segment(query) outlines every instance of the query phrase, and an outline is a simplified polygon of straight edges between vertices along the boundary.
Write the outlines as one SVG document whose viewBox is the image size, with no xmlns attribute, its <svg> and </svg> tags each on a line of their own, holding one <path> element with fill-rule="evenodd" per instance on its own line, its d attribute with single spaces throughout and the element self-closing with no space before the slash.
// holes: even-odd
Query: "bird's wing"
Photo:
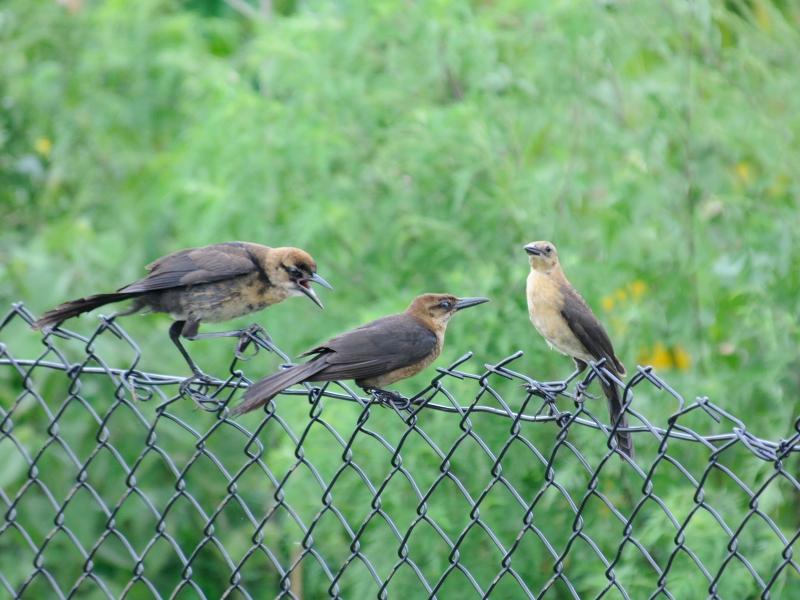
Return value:
<svg viewBox="0 0 800 600">
<path fill-rule="evenodd" d="M 161 258 L 146 267 L 151 273 L 146 277 L 117 291 L 121 292 L 145 292 L 218 281 L 253 272 L 259 268 L 244 243 L 237 242 L 210 245 L 205 247 L 185 249 Z"/>
<path fill-rule="evenodd" d="M 588 305 L 571 285 L 562 287 L 564 304 L 561 310 L 561 314 L 573 333 L 591 355 L 597 360 L 606 358 L 607 366 L 622 375 L 626 374 L 624 367 L 615 354 L 611 341 L 607 333 Z"/>
<path fill-rule="evenodd" d="M 325 377 L 318 380 L 365 379 L 376 377 L 418 363 L 428 356 L 436 348 L 437 339 L 436 334 L 414 317 L 402 313 L 381 318 L 339 335 L 301 356 L 326 353 L 327 366 L 314 377 Z"/>
</svg>

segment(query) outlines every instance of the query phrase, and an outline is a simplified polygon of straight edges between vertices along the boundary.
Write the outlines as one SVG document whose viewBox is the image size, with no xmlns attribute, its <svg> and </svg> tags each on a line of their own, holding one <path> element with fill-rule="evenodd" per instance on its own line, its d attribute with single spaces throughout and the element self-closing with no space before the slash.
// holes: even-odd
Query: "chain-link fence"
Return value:
<svg viewBox="0 0 800 600">
<path fill-rule="evenodd" d="M 39 356 L 24 358 L 13 349 L 20 337 L 41 335 L 27 330 L 34 317 L 19 304 L 0 323 L 0 495 L 5 508 L 0 527 L 0 597 L 25 598 L 496 598 L 800 598 L 800 567 L 792 555 L 800 535 L 799 420 L 786 426 L 791 438 L 774 442 L 750 436 L 744 423 L 704 398 L 688 404 L 649 368 L 639 367 L 626 384 L 637 459 L 619 461 L 602 401 L 576 402 L 561 382 L 541 383 L 511 369 L 521 352 L 484 367 L 469 353 L 437 373 L 408 412 L 379 406 L 345 383 L 286 390 L 262 411 L 231 421 L 225 416 L 249 382 L 234 359 L 228 379 L 181 388 L 182 377 L 137 371 L 140 349 L 117 323 L 105 317 L 89 340 L 62 328 L 44 336 Z M 658 394 L 669 411 L 658 426 L 636 411 L 638 397 Z M 126 351 L 132 360 L 121 368 L 109 366 L 98 352 L 99 343 Z M 291 362 L 269 341 L 252 340 Z"/>
</svg>

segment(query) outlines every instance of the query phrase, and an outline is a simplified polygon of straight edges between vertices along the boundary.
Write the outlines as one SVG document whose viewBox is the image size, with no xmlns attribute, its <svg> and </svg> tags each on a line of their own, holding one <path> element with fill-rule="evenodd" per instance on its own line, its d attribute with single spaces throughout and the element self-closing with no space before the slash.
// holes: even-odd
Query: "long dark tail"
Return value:
<svg viewBox="0 0 800 600">
<path fill-rule="evenodd" d="M 261 379 L 247 389 L 243 397 L 243 402 L 230 411 L 230 417 L 234 418 L 242 414 L 258 409 L 269 401 L 280 392 L 295 384 L 310 380 L 314 375 L 327 366 L 327 356 L 323 354 L 305 363 L 300 364 Z"/>
<path fill-rule="evenodd" d="M 141 295 L 141 292 L 135 293 L 112 293 L 95 295 L 88 297 L 67 302 L 46 313 L 40 318 L 30 327 L 35 330 L 40 330 L 45 327 L 57 325 L 65 320 L 79 315 L 110 303 L 129 299 Z"/>
<path fill-rule="evenodd" d="M 623 406 L 618 385 L 612 382 L 611 385 L 606 385 L 600 380 L 601 386 L 606 397 L 609 412 L 612 426 L 617 423 L 617 419 L 622 412 Z M 615 438 L 621 451 L 633 460 L 635 453 L 633 439 L 630 432 L 624 432 L 616 431 Z M 628 428 L 628 423 L 627 414 L 623 414 L 618 427 Z"/>
</svg>

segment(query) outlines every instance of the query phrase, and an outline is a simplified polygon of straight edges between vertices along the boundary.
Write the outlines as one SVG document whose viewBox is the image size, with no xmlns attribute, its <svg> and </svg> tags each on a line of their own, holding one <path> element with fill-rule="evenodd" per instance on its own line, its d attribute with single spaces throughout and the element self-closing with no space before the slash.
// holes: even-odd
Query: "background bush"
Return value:
<svg viewBox="0 0 800 600">
<path fill-rule="evenodd" d="M 233 240 L 302 247 L 311 253 L 336 292 L 321 291 L 325 312 L 301 298 L 257 315 L 281 348 L 295 355 L 338 332 L 405 307 L 418 294 L 429 291 L 488 296 L 494 300 L 453 320 L 440 366 L 472 349 L 482 364 L 524 349 L 516 368 L 541 380 L 561 379 L 572 371 L 571 361 L 549 350 L 527 320 L 523 286 L 528 270 L 523 244 L 545 238 L 557 244 L 564 270 L 605 324 L 629 373 L 636 364 L 651 364 L 685 397 L 706 396 L 747 421 L 749 431 L 764 438 L 788 437 L 798 410 L 800 171 L 800 6 L 795 0 L 747 0 L 723 2 L 424 1 L 412 3 L 393 0 L 277 2 L 270 20 L 248 19 L 216 0 L 87 1 L 73 10 L 49 0 L 7 0 L 0 8 L 0 301 L 22 301 L 37 315 L 68 299 L 116 289 L 143 276 L 148 262 L 182 248 Z M 189 374 L 166 335 L 169 317 L 128 318 L 123 324 L 144 350 L 142 369 Z M 206 372 L 224 374 L 232 341 L 192 343 L 191 351 Z M 677 409 L 660 395 L 641 393 L 635 407 L 657 423 Z M 279 359 L 261 355 L 247 366 L 251 377 L 272 372 Z M 433 371 L 395 386 L 408 395 L 421 388 Z M 37 335 L 15 341 L 20 355 L 37 352 Z M 798 525 L 790 510 L 800 499 L 789 491 L 783 501 L 790 529 Z M 68 325 L 76 331 L 91 332 L 97 321 L 90 315 Z M 0 390 L 2 406 L 9 406 L 18 393 L 8 382 Z M 204 328 L 204 332 L 248 325 L 249 319 Z M 641 457 L 651 456 L 656 444 L 642 441 Z M 109 346 L 107 360 L 128 358 Z"/>
</svg>

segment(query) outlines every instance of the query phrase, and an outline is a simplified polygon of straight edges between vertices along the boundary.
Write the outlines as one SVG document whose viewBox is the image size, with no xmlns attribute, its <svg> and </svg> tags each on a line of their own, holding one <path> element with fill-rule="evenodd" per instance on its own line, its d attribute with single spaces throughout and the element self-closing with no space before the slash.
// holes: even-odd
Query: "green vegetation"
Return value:
<svg viewBox="0 0 800 600">
<path fill-rule="evenodd" d="M 606 325 L 629 372 L 638 364 L 652 364 L 687 400 L 707 395 L 763 438 L 789 437 L 799 411 L 800 298 L 800 4 L 795 0 L 577 2 L 569 0 L 278 2 L 272 20 L 247 19 L 219 1 L 87 1 L 74 13 L 52 0 L 5 0 L 0 7 L 0 295 L 3 306 L 20 300 L 37 315 L 68 299 L 114 289 L 142 277 L 144 264 L 177 249 L 236 239 L 310 251 L 336 292 L 320 291 L 325 312 L 298 298 L 257 315 L 280 347 L 293 356 L 347 328 L 406 307 L 417 294 L 427 291 L 492 297 L 493 303 L 460 314 L 451 324 L 441 366 L 472 350 L 471 371 L 522 349 L 514 368 L 543 381 L 568 376 L 572 361 L 550 351 L 528 321 L 523 290 L 528 267 L 522 244 L 546 238 L 556 243 L 567 275 Z M 140 369 L 189 374 L 167 336 L 168 316 L 128 317 L 122 324 L 144 351 Z M 543 484 L 543 469 L 520 447 L 504 470 L 527 502 Z M 509 546 L 523 525 L 510 494 L 496 494 L 488 518 Z M 797 531 L 797 491 L 777 481 L 772 512 L 789 538 Z M 671 551 L 675 529 L 655 511 L 634 528 L 634 538 Z M 457 456 L 476 497 L 489 480 L 490 462 L 476 445 Z M 230 361 L 230 339 L 190 344 L 191 353 L 208 373 Z M 724 557 L 717 526 L 699 518 L 690 540 L 713 565 Z M 661 426 L 678 406 L 654 390 L 637 395 L 635 408 Z M 431 510 L 450 517 L 455 538 L 468 520 L 468 507 L 454 485 Z M 709 584 L 687 560 L 672 592 L 676 598 L 700 597 Z M 483 541 L 476 538 L 468 565 L 485 587 L 501 567 L 497 552 L 479 561 Z M 626 473 L 602 484 L 620 506 L 640 493 L 641 480 Z M 644 575 L 631 549 L 625 586 L 637 598 L 651 594 L 654 577 Z M 364 568 L 341 582 L 345 598 L 372 598 L 377 590 Z M 78 410 L 62 418 L 61 430 L 74 418 L 76 446 L 94 448 L 96 431 Z M 148 559 L 159 591 L 169 596 L 180 566 Z M 384 575 L 398 559 L 393 535 L 377 526 L 368 538 L 385 554 Z M 453 441 L 460 430 L 451 415 L 424 415 L 423 427 Z M 442 574 L 449 551 L 434 536 L 419 549 L 430 555 L 426 573 Z M 305 572 L 305 598 L 327 597 L 327 577 L 310 565 Z M 552 558 L 533 542 L 519 551 L 540 567 L 539 586 L 551 575 Z M 741 514 L 749 499 L 723 493 L 728 480 L 714 481 L 723 514 Z M 346 433 L 359 412 L 327 402 L 324 416 Z M 757 597 L 752 577 L 744 571 L 727 582 L 728 597 Z M 402 452 L 409 463 L 438 474 L 439 459 L 423 447 Z M 20 381 L 0 370 L 0 406 L 7 410 L 18 394 Z M 14 420 L 33 435 L 49 425 L 32 404 Z M 279 359 L 261 354 L 244 367 L 251 379 L 276 370 Z M 14 355 L 29 357 L 40 351 L 39 336 L 20 329 Z M 392 597 L 422 597 L 411 572 L 398 574 Z M 483 419 L 480 437 L 503 444 L 510 424 Z M 755 537 L 757 569 L 764 577 L 780 560 Z M 580 592 L 594 598 L 606 584 L 602 569 L 586 572 Z M 331 521 L 314 538 L 341 537 L 340 564 L 348 555 L 349 537 Z M 391 508 L 413 520 L 415 497 L 404 487 Z M 585 473 L 575 459 L 563 463 L 563 476 L 585 490 Z M 651 464 L 658 441 L 638 435 L 638 463 Z M 732 424 L 697 416 L 690 423 L 705 432 L 730 431 Z M 469 583 L 457 574 L 440 597 L 469 597 Z M 526 427 L 525 434 L 549 447 L 556 433 L 552 426 Z M 126 365 L 131 353 L 110 343 L 101 353 L 110 364 Z M 390 468 L 388 454 L 372 448 L 380 463 L 365 466 L 380 483 Z M 572 512 L 555 496 L 548 504 L 563 519 L 562 542 L 569 534 Z M 214 418 L 186 405 L 186 418 L 205 432 Z M 136 460 L 147 431 L 138 424 L 122 422 L 136 439 L 130 460 Z M 9 573 L 9 547 L 22 538 L 0 537 L 0 570 Z M 148 472 L 163 478 L 167 499 L 176 479 L 153 459 Z M 708 452 L 682 447 L 681 461 L 705 466 Z M 434 375 L 432 370 L 396 387 L 412 395 Z M 27 475 L 22 467 L 2 482 L 12 498 Z M 269 443 L 278 463 L 291 465 L 293 446 Z M 762 481 L 769 473 L 741 453 L 750 481 Z M 306 489 L 308 517 L 318 510 L 320 491 L 310 480 Z M 360 526 L 358 481 L 352 480 L 351 525 Z M 193 494 L 208 485 L 210 513 L 221 499 L 211 480 L 197 482 Z M 798 597 L 800 577 L 783 572 L 786 597 Z M 83 334 L 94 331 L 97 319 L 90 315 L 68 325 Z M 170 451 L 191 456 L 194 442 L 175 436 Z M 291 548 L 300 537 L 292 530 L 266 532 Z M 113 581 L 118 547 L 99 558 Z M 514 409 L 525 396 L 518 389 L 498 386 Z M 680 512 L 680 500 L 669 496 L 671 470 L 660 479 L 662 493 Z M 125 485 L 109 476 L 109 503 L 114 506 Z M 208 598 L 225 589 L 227 576 L 208 580 Z M 329 440 L 320 436 L 315 460 L 324 466 Z M 342 463 L 329 446 L 326 478 Z M 498 588 L 498 597 L 518 597 L 509 581 Z M 241 445 L 228 449 L 230 460 L 242 460 Z M 615 524 L 605 535 L 618 541 L 622 530 Z M 154 524 L 146 522 L 139 532 L 146 541 Z M 601 540 L 603 522 L 587 524 Z M 238 532 L 246 550 L 252 529 Z M 152 597 L 138 585 L 129 597 Z M 248 325 L 248 319 L 203 331 Z M 0 445 L 0 457 L 13 454 L 12 445 Z M 253 483 L 268 497 L 267 480 Z M 395 423 L 388 412 L 372 419 Z M 40 531 L 53 527 L 49 512 Z M 562 586 L 551 597 L 570 597 Z"/>
</svg>

